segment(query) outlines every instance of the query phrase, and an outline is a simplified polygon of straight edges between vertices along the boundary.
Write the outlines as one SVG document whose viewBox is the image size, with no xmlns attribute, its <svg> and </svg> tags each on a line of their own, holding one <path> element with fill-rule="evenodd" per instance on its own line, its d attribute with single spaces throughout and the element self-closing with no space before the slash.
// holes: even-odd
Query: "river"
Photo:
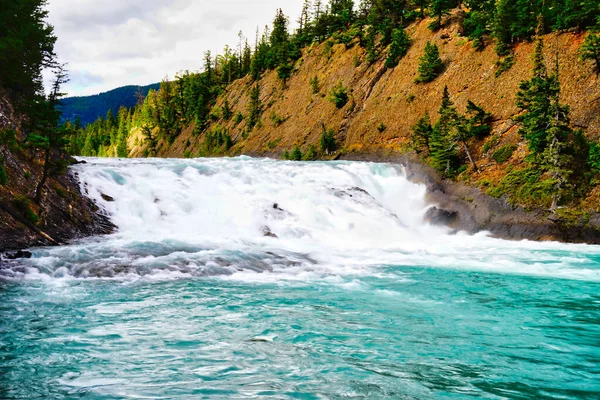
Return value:
<svg viewBox="0 0 600 400">
<path fill-rule="evenodd" d="M 480 398 L 499 399 L 600 399 L 600 246 L 502 241 L 483 234 L 469 235 L 425 224 L 425 187 L 407 181 L 401 167 L 385 164 L 350 162 L 289 162 L 243 157 L 212 159 L 150 159 L 138 160 L 92 159 L 74 167 L 84 189 L 119 228 L 109 236 L 87 238 L 62 247 L 32 249 L 33 259 L 0 262 L 0 399 L 196 399 L 380 399 Z"/>
</svg>

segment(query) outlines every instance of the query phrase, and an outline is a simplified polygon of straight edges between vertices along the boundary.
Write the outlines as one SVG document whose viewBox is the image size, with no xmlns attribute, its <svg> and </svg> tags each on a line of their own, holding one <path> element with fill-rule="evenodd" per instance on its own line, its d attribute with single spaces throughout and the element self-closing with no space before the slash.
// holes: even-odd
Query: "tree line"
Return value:
<svg viewBox="0 0 600 400">
<path fill-rule="evenodd" d="M 67 160 L 63 157 L 64 153 L 65 138 L 73 133 L 66 132 L 64 127 L 59 126 L 60 114 L 58 107 L 62 94 L 61 87 L 69 80 L 65 65 L 59 63 L 54 50 L 56 39 L 53 27 L 47 23 L 46 0 L 20 0 L 6 1 L 0 2 L 0 87 L 0 97 L 8 100 L 17 117 L 6 121 L 0 128 L 0 177 L 0 184 L 7 185 L 13 177 L 8 176 L 3 166 L 4 155 L 10 154 L 29 158 L 33 162 L 41 163 L 41 172 L 37 184 L 33 185 L 30 197 L 39 204 L 44 196 L 45 185 L 49 175 L 62 173 L 66 168 Z M 45 90 L 42 73 L 46 69 L 54 72 L 54 78 L 48 94 Z"/>
</svg>

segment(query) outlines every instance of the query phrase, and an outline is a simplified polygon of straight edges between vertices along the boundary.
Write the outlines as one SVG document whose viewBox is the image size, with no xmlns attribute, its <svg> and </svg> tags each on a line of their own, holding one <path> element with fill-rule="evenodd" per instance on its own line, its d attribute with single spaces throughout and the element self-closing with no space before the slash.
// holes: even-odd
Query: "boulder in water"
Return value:
<svg viewBox="0 0 600 400">
<path fill-rule="evenodd" d="M 263 226 L 262 229 L 263 236 L 267 237 L 278 238 L 278 236 L 274 233 L 271 230 L 268 226 Z"/>
<path fill-rule="evenodd" d="M 101 195 L 102 199 L 103 199 L 108 202 L 113 202 L 115 201 L 113 197 L 110 196 L 103 193 Z"/>
<path fill-rule="evenodd" d="M 458 212 L 438 208 L 434 206 L 429 209 L 424 216 L 424 220 L 433 225 L 451 226 L 457 219 L 458 217 Z"/>
<path fill-rule="evenodd" d="M 32 253 L 28 251 L 24 251 L 20 250 L 15 253 L 9 254 L 7 254 L 7 258 L 11 260 L 22 259 L 28 259 L 32 257 Z"/>
</svg>

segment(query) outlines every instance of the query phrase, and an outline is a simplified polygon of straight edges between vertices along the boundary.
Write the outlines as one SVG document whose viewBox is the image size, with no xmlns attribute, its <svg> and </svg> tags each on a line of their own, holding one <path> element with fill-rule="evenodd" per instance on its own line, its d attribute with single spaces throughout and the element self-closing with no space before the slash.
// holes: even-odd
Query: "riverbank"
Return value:
<svg viewBox="0 0 600 400">
<path fill-rule="evenodd" d="M 9 180 L 9 185 L 0 187 L 0 253 L 13 251 L 38 246 L 52 246 L 64 244 L 76 239 L 94 235 L 108 234 L 116 229 L 107 216 L 102 214 L 96 204 L 81 192 L 76 170 L 71 169 L 64 174 L 49 177 L 45 193 L 39 205 L 32 202 L 28 196 L 35 178 L 40 173 L 38 165 L 17 152 L 3 151 L 4 164 Z"/>
<path fill-rule="evenodd" d="M 563 215 L 559 212 L 553 213 L 546 209 L 538 208 L 527 210 L 522 207 L 511 205 L 505 197 L 495 198 L 484 193 L 477 187 L 442 178 L 433 168 L 425 164 L 413 153 L 398 154 L 383 151 L 376 153 L 353 153 L 341 156 L 340 159 L 357 161 L 386 162 L 402 165 L 405 169 L 409 180 L 427 186 L 426 201 L 433 206 L 426 216 L 427 222 L 448 226 L 458 231 L 462 231 L 472 234 L 487 230 L 493 237 L 509 240 L 554 241 L 570 243 L 600 244 L 600 214 L 596 213 L 580 215 Z"/>
</svg>

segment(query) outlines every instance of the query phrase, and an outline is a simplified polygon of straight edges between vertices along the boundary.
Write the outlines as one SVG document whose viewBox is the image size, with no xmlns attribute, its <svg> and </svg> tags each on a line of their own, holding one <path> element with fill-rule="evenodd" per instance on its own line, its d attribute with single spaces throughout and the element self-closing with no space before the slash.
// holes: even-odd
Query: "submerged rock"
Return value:
<svg viewBox="0 0 600 400">
<path fill-rule="evenodd" d="M 7 254 L 7 258 L 10 260 L 23 259 L 23 258 L 28 259 L 32 257 L 32 253 L 28 251 L 24 251 L 20 250 L 15 253 L 11 253 Z"/>
</svg>

